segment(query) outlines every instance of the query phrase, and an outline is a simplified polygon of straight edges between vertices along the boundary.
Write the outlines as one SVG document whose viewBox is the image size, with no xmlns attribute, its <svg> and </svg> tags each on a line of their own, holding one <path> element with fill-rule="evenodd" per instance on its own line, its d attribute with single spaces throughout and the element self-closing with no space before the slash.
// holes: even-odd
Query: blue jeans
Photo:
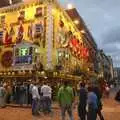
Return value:
<svg viewBox="0 0 120 120">
<path fill-rule="evenodd" d="M 79 104 L 78 107 L 78 114 L 80 118 L 80 120 L 86 120 L 86 105 L 84 104 Z"/>
<path fill-rule="evenodd" d="M 35 97 L 32 101 L 32 114 L 37 114 L 39 109 L 39 100 L 36 98 Z"/>
<path fill-rule="evenodd" d="M 65 106 L 61 106 L 61 110 L 62 120 L 65 120 L 65 116 L 66 110 L 70 118 L 70 120 L 74 120 L 72 112 L 72 106 L 71 105 L 67 105 Z"/>
</svg>

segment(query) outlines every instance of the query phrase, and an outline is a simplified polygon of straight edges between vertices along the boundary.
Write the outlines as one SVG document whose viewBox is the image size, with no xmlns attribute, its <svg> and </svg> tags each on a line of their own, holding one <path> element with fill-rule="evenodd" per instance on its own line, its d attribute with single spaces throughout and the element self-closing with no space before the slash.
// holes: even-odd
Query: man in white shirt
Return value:
<svg viewBox="0 0 120 120">
<path fill-rule="evenodd" d="M 46 84 L 44 84 L 41 88 L 41 92 L 43 96 L 43 102 L 44 100 L 43 104 L 43 108 L 44 112 L 49 112 L 47 113 L 51 112 L 51 100 L 52 94 L 52 90 L 50 86 Z"/>
<path fill-rule="evenodd" d="M 34 115 L 38 115 L 39 114 L 38 109 L 39 111 L 39 103 L 40 95 L 39 97 L 38 87 L 36 85 L 36 83 L 35 83 L 32 88 L 32 92 L 31 90 L 32 94 L 32 114 Z"/>
</svg>

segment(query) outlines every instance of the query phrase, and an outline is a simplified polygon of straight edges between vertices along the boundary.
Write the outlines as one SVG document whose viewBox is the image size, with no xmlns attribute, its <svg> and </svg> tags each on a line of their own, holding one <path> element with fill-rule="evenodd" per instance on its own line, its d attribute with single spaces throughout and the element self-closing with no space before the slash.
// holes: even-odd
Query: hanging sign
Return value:
<svg viewBox="0 0 120 120">
<path fill-rule="evenodd" d="M 21 47 L 23 48 L 16 48 L 15 53 L 15 62 L 16 66 L 18 64 L 32 64 L 32 56 L 30 52 L 30 48 L 26 47 Z"/>
<path fill-rule="evenodd" d="M 35 24 L 35 29 L 34 38 L 38 38 L 42 36 L 41 35 L 43 32 L 43 25 L 41 20 L 40 22 Z"/>
</svg>

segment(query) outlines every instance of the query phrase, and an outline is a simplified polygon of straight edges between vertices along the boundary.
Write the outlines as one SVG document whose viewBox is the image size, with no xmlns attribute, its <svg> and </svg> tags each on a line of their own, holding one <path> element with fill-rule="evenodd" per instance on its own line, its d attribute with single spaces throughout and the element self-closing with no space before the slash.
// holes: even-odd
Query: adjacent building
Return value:
<svg viewBox="0 0 120 120">
<path fill-rule="evenodd" d="M 114 81 L 120 83 L 120 68 L 119 67 L 115 67 L 114 70 Z"/>
<path fill-rule="evenodd" d="M 98 53 L 98 57 L 99 71 L 99 77 L 105 78 L 103 79 L 107 81 L 112 81 L 114 77 L 113 63 L 111 56 L 107 56 L 103 51 L 104 50 L 99 50 Z"/>
</svg>

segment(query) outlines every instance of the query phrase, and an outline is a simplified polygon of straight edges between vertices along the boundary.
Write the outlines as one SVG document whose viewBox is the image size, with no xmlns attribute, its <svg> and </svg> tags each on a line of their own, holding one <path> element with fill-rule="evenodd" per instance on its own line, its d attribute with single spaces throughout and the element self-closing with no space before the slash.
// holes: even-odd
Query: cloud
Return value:
<svg viewBox="0 0 120 120">
<path fill-rule="evenodd" d="M 110 44 L 108 43 L 113 44 L 119 44 L 120 42 L 120 27 L 117 27 L 113 28 L 105 32 L 102 36 L 103 40 L 102 43 L 103 45 L 106 44 Z"/>
<path fill-rule="evenodd" d="M 120 68 L 120 27 L 118 26 L 116 27 L 115 27 L 111 29 L 110 29 L 103 34 L 102 37 L 102 43 L 103 47 L 102 47 L 107 54 L 112 56 L 114 64 L 114 66 L 119 66 Z"/>
<path fill-rule="evenodd" d="M 110 44 L 105 44 L 104 43 L 103 48 L 106 53 L 112 53 L 110 54 L 117 52 L 115 51 L 120 51 L 116 46 L 116 44 L 114 44 L 108 43 Z"/>
</svg>

